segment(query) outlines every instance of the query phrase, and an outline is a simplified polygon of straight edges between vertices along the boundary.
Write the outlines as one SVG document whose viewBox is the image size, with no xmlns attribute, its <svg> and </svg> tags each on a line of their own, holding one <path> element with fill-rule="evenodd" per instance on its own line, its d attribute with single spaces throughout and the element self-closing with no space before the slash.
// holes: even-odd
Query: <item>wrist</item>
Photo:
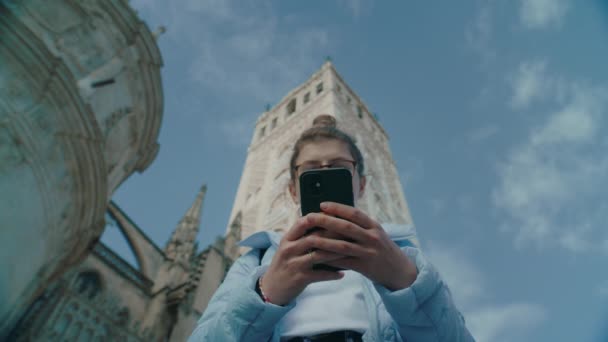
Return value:
<svg viewBox="0 0 608 342">
<path fill-rule="evenodd" d="M 387 283 L 383 284 L 388 290 L 395 291 L 410 287 L 415 281 L 418 273 L 417 268 L 414 263 L 405 256 L 404 255 L 405 267 L 398 267 L 402 272 L 396 272 L 392 273 L 393 275 Z"/>
<path fill-rule="evenodd" d="M 261 277 L 260 277 L 256 283 L 255 291 L 265 303 L 269 303 L 270 301 L 270 300 L 263 290 L 262 283 L 263 276 Z"/>
</svg>

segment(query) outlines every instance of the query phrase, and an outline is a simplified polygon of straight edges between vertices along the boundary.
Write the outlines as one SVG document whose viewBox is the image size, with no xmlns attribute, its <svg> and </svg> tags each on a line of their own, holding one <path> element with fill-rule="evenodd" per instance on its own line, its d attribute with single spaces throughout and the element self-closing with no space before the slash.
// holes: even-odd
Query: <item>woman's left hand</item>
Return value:
<svg viewBox="0 0 608 342">
<path fill-rule="evenodd" d="M 417 274 L 417 269 L 415 265 L 391 239 L 378 222 L 372 219 L 359 209 L 349 206 L 332 202 L 326 202 L 321 204 L 322 213 L 316 213 L 308 214 L 309 218 L 314 225 L 348 238 L 350 241 L 323 238 L 319 237 L 313 243 L 315 248 L 347 256 L 341 259 L 324 263 L 331 266 L 357 271 L 371 280 L 380 284 L 393 291 L 408 287 L 415 281 Z"/>
</svg>

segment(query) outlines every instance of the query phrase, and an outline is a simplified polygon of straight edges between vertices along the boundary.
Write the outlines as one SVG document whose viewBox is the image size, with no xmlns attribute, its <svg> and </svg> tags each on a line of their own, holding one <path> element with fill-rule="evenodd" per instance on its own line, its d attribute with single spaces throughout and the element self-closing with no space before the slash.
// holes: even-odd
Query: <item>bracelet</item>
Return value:
<svg viewBox="0 0 608 342">
<path fill-rule="evenodd" d="M 270 300 L 264 293 L 262 289 L 261 282 L 263 277 L 260 277 L 256 285 L 256 292 L 258 292 L 258 293 L 264 301 L 265 303 L 269 303 L 270 301 Z M 257 291 L 259 288 L 259 292 Z"/>
</svg>

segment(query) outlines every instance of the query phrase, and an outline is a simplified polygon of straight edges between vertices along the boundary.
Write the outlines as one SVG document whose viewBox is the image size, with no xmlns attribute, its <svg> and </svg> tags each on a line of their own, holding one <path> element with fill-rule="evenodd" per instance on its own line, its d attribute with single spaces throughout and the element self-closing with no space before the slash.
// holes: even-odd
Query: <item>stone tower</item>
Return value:
<svg viewBox="0 0 608 342">
<path fill-rule="evenodd" d="M 399 178 L 397 170 L 389 148 L 387 134 L 378 121 L 363 102 L 339 75 L 331 62 L 327 62 L 305 82 L 291 91 L 275 106 L 262 114 L 257 121 L 231 214 L 227 233 L 233 231 L 233 222 L 240 222 L 241 237 L 245 238 L 255 232 L 263 230 L 284 231 L 290 227 L 298 216 L 299 211 L 288 193 L 288 184 L 290 179 L 289 164 L 293 146 L 300 134 L 312 125 L 314 119 L 325 114 L 333 116 L 337 122 L 337 127 L 353 136 L 362 152 L 366 164 L 367 188 L 364 196 L 357 205 L 381 223 L 410 224 L 412 220 Z"/>
</svg>

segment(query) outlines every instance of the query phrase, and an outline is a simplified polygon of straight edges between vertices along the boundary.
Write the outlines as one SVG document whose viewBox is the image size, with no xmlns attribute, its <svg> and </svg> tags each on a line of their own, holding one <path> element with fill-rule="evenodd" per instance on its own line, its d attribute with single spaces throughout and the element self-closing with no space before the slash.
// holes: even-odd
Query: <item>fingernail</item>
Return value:
<svg viewBox="0 0 608 342">
<path fill-rule="evenodd" d="M 325 202 L 322 202 L 320 205 L 321 208 L 324 209 L 328 208 L 329 207 L 329 203 Z"/>
</svg>

